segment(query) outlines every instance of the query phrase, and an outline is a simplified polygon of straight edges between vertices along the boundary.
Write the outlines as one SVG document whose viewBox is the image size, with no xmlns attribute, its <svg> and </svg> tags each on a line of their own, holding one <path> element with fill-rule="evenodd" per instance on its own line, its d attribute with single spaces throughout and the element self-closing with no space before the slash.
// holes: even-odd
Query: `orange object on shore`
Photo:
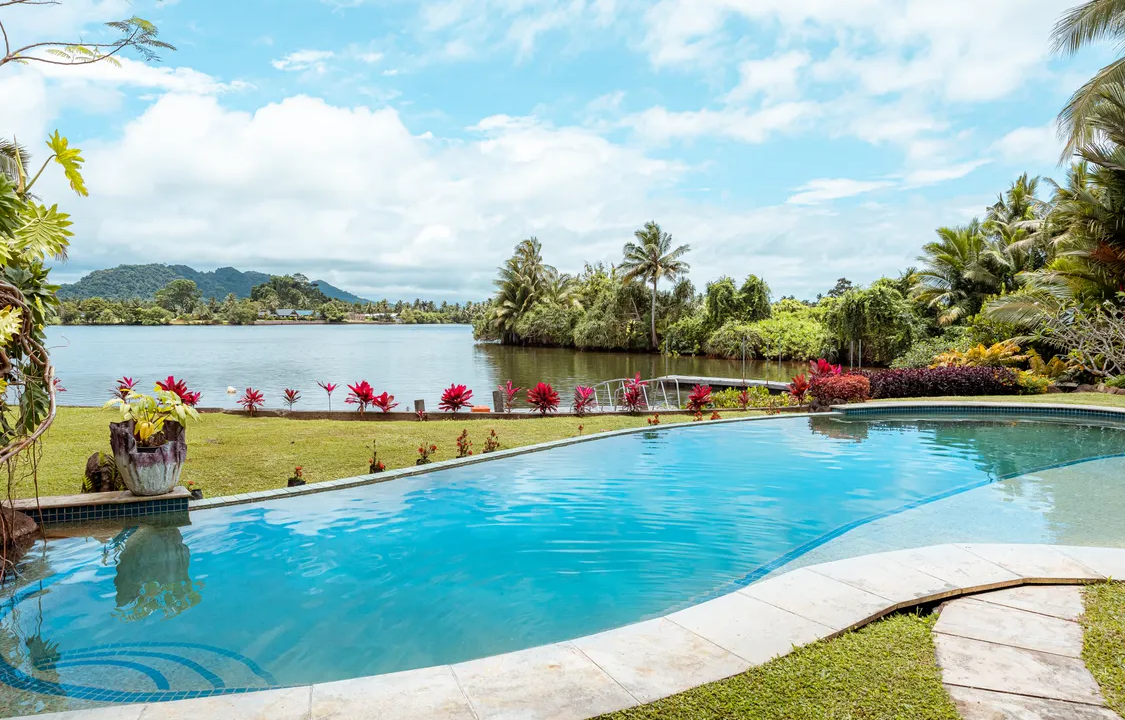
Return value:
<svg viewBox="0 0 1125 720">
<path fill-rule="evenodd" d="M 487 406 L 474 406 L 471 408 L 471 412 L 476 413 L 487 413 L 491 412 L 491 408 Z"/>
</svg>

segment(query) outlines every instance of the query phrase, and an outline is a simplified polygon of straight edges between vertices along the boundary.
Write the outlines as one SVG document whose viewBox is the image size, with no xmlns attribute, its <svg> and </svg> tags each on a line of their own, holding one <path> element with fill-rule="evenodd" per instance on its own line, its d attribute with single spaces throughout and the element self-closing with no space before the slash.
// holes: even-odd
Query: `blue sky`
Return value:
<svg viewBox="0 0 1125 720">
<path fill-rule="evenodd" d="M 149 66 L 128 58 L 121 67 L 0 69 L 0 131 L 32 146 L 57 126 L 86 152 L 90 198 L 73 198 L 56 178 L 45 189 L 75 217 L 77 231 L 70 260 L 55 270 L 60 282 L 123 262 L 162 262 L 308 274 L 370 297 L 478 299 L 488 294 L 494 269 L 528 234 L 540 237 L 548 261 L 574 273 L 587 261 L 615 262 L 634 229 L 654 217 L 681 242 L 691 243 L 692 279 L 700 286 L 720 274 L 764 276 L 778 295 L 816 296 L 842 275 L 864 283 L 909 265 L 937 226 L 966 222 L 1020 173 L 1059 175 L 1053 118 L 1071 91 L 1108 58 L 1108 48 L 1061 60 L 1048 54 L 1049 29 L 1072 0 L 718 0 L 340 0 L 181 0 L 177 2 L 64 0 L 61 6 L 0 9 L 12 41 L 99 36 L 98 22 L 136 14 L 152 19 L 178 51 Z"/>
</svg>

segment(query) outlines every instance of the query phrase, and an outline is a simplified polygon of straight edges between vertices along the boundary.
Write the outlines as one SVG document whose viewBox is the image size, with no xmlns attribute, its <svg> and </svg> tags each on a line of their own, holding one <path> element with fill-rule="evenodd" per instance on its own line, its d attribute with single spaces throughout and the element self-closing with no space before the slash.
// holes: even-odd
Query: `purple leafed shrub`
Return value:
<svg viewBox="0 0 1125 720">
<path fill-rule="evenodd" d="M 865 373 L 871 384 L 871 397 L 875 399 L 888 399 L 914 397 L 967 396 L 992 395 L 1013 395 L 1019 392 L 1016 372 L 1008 368 L 986 367 L 938 367 L 932 368 L 883 370 Z"/>
</svg>

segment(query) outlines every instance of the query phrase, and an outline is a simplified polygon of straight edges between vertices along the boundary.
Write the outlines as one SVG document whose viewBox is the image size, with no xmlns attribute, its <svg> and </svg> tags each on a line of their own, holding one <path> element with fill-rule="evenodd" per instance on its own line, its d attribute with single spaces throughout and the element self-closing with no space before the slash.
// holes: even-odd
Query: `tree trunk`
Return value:
<svg viewBox="0 0 1125 720">
<path fill-rule="evenodd" d="M 656 331 L 656 320 L 655 316 L 656 308 L 657 280 L 654 279 L 652 284 L 651 307 L 651 335 L 652 349 L 656 351 L 658 342 Z"/>
</svg>

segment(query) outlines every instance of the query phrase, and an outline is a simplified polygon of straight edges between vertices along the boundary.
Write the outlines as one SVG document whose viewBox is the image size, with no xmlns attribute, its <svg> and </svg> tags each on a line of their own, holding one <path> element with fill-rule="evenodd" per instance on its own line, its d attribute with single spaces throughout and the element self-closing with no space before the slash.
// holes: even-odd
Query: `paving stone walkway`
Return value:
<svg viewBox="0 0 1125 720">
<path fill-rule="evenodd" d="M 943 682 L 965 720 L 1122 720 L 1118 715 L 1107 708 L 1097 684 L 1081 659 L 1083 632 L 1077 620 L 1083 611 L 1081 588 L 1072 586 L 1043 586 L 1029 585 L 962 598 L 945 604 L 934 630 L 937 659 L 943 674 Z"/>
</svg>

